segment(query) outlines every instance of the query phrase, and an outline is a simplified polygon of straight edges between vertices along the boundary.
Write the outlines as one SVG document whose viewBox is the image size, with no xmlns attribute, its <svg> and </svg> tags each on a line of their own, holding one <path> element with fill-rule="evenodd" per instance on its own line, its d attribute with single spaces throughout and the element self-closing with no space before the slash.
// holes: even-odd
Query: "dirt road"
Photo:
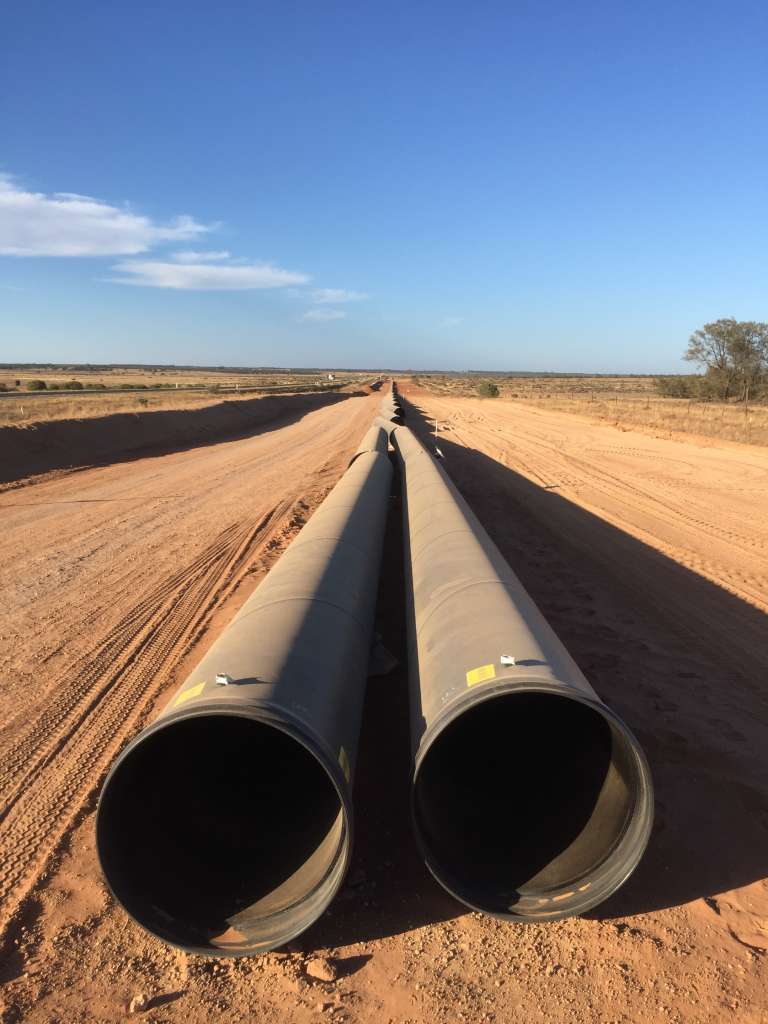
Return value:
<svg viewBox="0 0 768 1024">
<path fill-rule="evenodd" d="M 380 399 L 353 398 L 246 439 L 81 472 L 0 495 L 0 585 L 6 601 L 0 627 L 1 792 L 10 809 L 3 823 L 0 875 L 6 941 L 1 975 L 6 1023 L 122 1020 L 132 995 L 153 997 L 142 1019 L 158 1022 L 257 1021 L 499 1022 L 765 1022 L 768 937 L 768 719 L 765 689 L 768 643 L 768 451 L 672 442 L 504 402 L 434 398 L 402 383 L 401 391 L 416 406 L 408 422 L 424 434 L 436 415 L 448 470 L 596 688 L 635 730 L 649 755 L 659 798 L 654 836 L 642 866 L 619 894 L 586 918 L 537 926 L 510 926 L 467 912 L 435 886 L 414 850 L 407 814 L 408 752 L 400 526 L 396 503 L 390 520 L 380 592 L 378 628 L 402 667 L 369 683 L 356 792 L 356 857 L 347 885 L 325 916 L 288 951 L 254 959 L 219 962 L 171 950 L 143 934 L 110 900 L 99 877 L 93 842 L 93 802 L 99 779 L 126 737 L 147 721 L 228 620 L 342 470 Z M 307 967 L 312 956 L 331 957 L 336 980 L 318 981 Z"/>
<path fill-rule="evenodd" d="M 441 436 L 493 459 L 497 467 L 483 466 L 502 482 L 508 469 L 546 493 L 557 494 L 712 582 L 762 612 L 768 612 L 768 451 L 734 444 L 690 443 L 641 435 L 567 414 L 545 412 L 515 403 L 432 398 L 423 394 L 421 404 L 432 423 L 437 417 Z M 710 637 L 714 629 L 731 650 L 729 660 L 736 658 L 745 666 L 765 666 L 765 632 L 760 618 L 753 633 L 739 616 L 738 643 L 734 643 L 735 624 L 723 621 L 720 606 L 713 617 L 709 602 L 683 609 L 687 625 L 697 618 L 702 634 Z M 643 572 L 644 566 L 622 564 L 621 574 Z"/>
</svg>

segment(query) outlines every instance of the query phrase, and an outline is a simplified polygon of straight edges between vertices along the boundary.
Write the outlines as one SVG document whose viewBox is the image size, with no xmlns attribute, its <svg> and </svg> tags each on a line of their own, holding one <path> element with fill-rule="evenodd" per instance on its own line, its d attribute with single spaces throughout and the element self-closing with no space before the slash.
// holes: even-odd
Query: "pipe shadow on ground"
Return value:
<svg viewBox="0 0 768 1024">
<path fill-rule="evenodd" d="M 446 469 L 601 697 L 627 721 L 642 743 L 650 761 L 656 792 L 656 820 L 649 848 L 634 875 L 617 894 L 587 916 L 604 919 L 667 908 L 752 883 L 768 875 L 768 703 L 761 689 L 768 665 L 768 617 L 757 608 L 558 494 L 534 483 L 482 452 L 459 445 L 440 435 Z M 430 425 L 417 407 L 408 403 L 408 423 L 426 442 Z"/>
<path fill-rule="evenodd" d="M 260 435 L 289 425 L 318 409 L 355 397 L 364 397 L 363 391 L 268 396 L 216 402 L 216 397 L 211 395 L 211 407 L 110 413 L 104 416 L 74 420 L 41 421 L 33 427 L 0 427 L 5 453 L 0 479 L 5 491 L 29 482 L 31 478 L 55 471 L 75 471 L 172 454 Z M 203 413 L 210 408 L 215 409 L 212 418 L 221 421 L 206 424 L 204 434 L 195 435 Z"/>
</svg>

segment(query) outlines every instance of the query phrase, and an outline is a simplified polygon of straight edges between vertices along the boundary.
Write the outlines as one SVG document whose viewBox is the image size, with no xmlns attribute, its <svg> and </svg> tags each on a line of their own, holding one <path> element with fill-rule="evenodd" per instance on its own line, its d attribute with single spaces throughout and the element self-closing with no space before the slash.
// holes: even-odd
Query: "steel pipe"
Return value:
<svg viewBox="0 0 768 1024">
<path fill-rule="evenodd" d="M 582 913 L 612 894 L 635 869 L 647 844 L 653 817 L 652 783 L 644 752 L 624 722 L 598 697 L 445 472 L 409 429 L 397 426 L 391 437 L 402 468 L 413 756 L 412 813 L 417 839 L 429 870 L 446 889 L 470 907 L 507 920 L 544 920 Z"/>
<path fill-rule="evenodd" d="M 350 461 L 350 465 L 361 455 L 370 452 L 375 452 L 386 455 L 388 452 L 388 444 L 389 430 L 386 428 L 392 428 L 393 424 L 386 422 L 377 417 L 367 432 L 358 446 Z"/>
<path fill-rule="evenodd" d="M 386 396 L 379 405 L 379 414 L 383 419 L 398 423 L 402 423 L 404 419 L 404 415 L 401 405 L 393 401 L 391 396 Z"/>
<path fill-rule="evenodd" d="M 396 429 L 397 424 L 389 419 L 384 419 L 381 415 L 377 415 L 373 422 L 374 426 L 380 426 L 385 432 L 388 440 L 394 429 Z"/>
<path fill-rule="evenodd" d="M 158 718 L 124 749 L 106 778 L 97 813 L 97 849 L 104 875 L 118 902 L 149 932 L 190 952 L 224 955 L 255 954 L 281 945 L 302 932 L 323 912 L 340 886 L 349 861 L 352 830 L 351 783 L 354 770 L 391 477 L 391 462 L 377 440 L 371 451 L 361 453 Z"/>
</svg>

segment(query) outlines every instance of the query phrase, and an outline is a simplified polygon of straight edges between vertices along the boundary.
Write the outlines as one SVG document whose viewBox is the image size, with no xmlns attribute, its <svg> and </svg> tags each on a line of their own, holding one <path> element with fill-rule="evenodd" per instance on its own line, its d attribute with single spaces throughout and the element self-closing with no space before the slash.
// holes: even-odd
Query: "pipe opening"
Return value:
<svg viewBox="0 0 768 1024">
<path fill-rule="evenodd" d="M 298 740 L 270 724 L 231 714 L 211 714 L 178 720 L 151 733 L 126 752 L 109 777 L 101 799 L 97 823 L 97 844 L 104 873 L 117 899 L 142 926 L 164 940 L 195 952 L 257 953 L 286 942 L 314 920 L 335 893 L 346 865 L 349 832 L 345 809 L 334 784 L 320 761 Z"/>
<path fill-rule="evenodd" d="M 487 699 L 461 713 L 434 738 L 422 759 L 414 783 L 414 819 L 429 868 L 449 891 L 474 908 L 499 916 L 539 918 L 579 913 L 601 900 L 622 883 L 640 858 L 650 826 L 650 806 L 640 795 L 649 791 L 633 738 L 620 723 L 593 706 L 559 695 L 517 690 Z"/>
</svg>

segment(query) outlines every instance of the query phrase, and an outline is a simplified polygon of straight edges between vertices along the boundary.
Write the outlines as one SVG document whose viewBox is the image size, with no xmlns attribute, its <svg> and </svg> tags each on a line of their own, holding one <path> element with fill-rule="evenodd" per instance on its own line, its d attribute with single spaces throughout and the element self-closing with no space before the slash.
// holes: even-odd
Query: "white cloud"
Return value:
<svg viewBox="0 0 768 1024">
<path fill-rule="evenodd" d="M 310 278 L 302 273 L 289 271 L 267 264 L 225 265 L 196 263 L 181 263 L 156 260 L 127 260 L 116 265 L 113 269 L 125 276 L 109 279 L 115 283 L 184 290 L 246 290 L 280 288 L 288 285 L 305 284 Z"/>
<path fill-rule="evenodd" d="M 175 252 L 170 256 L 175 262 L 187 264 L 206 263 L 229 260 L 231 255 L 229 251 L 194 251 L 187 250 Z"/>
<path fill-rule="evenodd" d="M 141 253 L 160 242 L 192 240 L 210 230 L 184 214 L 167 225 L 157 224 L 147 217 L 97 199 L 72 193 L 56 193 L 48 195 L 26 191 L 18 187 L 10 177 L 0 175 L 0 254 L 19 256 L 76 256 L 133 255 Z"/>
<path fill-rule="evenodd" d="M 362 293 L 344 289 L 324 288 L 314 290 L 312 294 L 313 300 L 318 303 L 328 303 L 332 304 L 364 300 L 369 297 L 366 293 Z"/>
<path fill-rule="evenodd" d="M 464 319 L 463 317 L 453 316 L 446 316 L 440 321 L 439 326 L 443 328 L 448 328 L 456 326 L 462 323 Z"/>
<path fill-rule="evenodd" d="M 327 307 L 368 299 L 365 293 L 339 288 L 302 289 L 312 280 L 307 274 L 233 257 L 228 250 L 178 249 L 159 258 L 143 257 L 150 249 L 165 243 L 193 242 L 219 225 L 202 225 L 186 214 L 164 224 L 136 212 L 126 204 L 118 206 L 103 200 L 73 192 L 40 193 L 26 190 L 11 177 L 0 173 L 0 255 L 72 257 L 122 257 L 112 268 L 116 275 L 108 280 L 119 284 L 181 290 L 224 290 L 229 291 L 282 288 L 286 293 L 307 299 L 315 305 L 299 319 L 318 322 L 340 320 L 348 316 L 342 309 Z M 2 285 L 4 291 L 15 286 Z"/>
<path fill-rule="evenodd" d="M 343 310 L 339 310 L 320 308 L 311 309 L 304 313 L 300 319 L 304 321 L 317 322 L 323 322 L 343 319 L 347 317 L 347 313 Z"/>
</svg>

